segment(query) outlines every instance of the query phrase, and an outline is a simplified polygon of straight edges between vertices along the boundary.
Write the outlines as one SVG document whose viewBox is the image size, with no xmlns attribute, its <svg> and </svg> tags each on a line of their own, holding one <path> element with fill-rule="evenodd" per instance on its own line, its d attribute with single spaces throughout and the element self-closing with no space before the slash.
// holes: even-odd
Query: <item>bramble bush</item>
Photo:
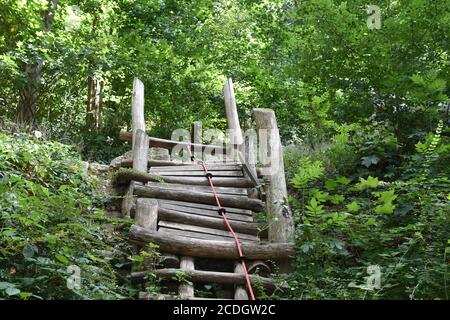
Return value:
<svg viewBox="0 0 450 320">
<path fill-rule="evenodd" d="M 72 148 L 57 142 L 39 141 L 27 135 L 16 134 L 11 136 L 0 133 L 0 298 L 39 299 L 121 299 L 134 294 L 127 286 L 120 283 L 116 267 L 126 264 L 129 249 L 119 232 L 113 233 L 106 230 L 107 225 L 119 227 L 127 223 L 124 221 L 107 217 L 102 209 L 102 198 L 96 192 L 96 179 L 88 173 L 86 166 Z M 81 285 L 80 290 L 70 290 L 67 285 L 67 279 L 74 274 L 68 266 L 80 267 Z M 110 258 L 102 252 L 114 250 L 122 253 Z"/>
</svg>

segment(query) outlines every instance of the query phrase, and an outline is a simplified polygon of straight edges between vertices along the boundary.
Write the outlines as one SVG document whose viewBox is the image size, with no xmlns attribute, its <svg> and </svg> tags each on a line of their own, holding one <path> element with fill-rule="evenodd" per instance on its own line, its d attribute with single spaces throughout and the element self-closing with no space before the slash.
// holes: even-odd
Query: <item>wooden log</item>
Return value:
<svg viewBox="0 0 450 320">
<path fill-rule="evenodd" d="M 220 187 L 216 187 L 216 191 L 219 195 L 222 194 L 230 194 L 244 196 L 248 196 L 248 190 L 250 189 L 242 188 Z M 194 186 L 189 186 L 189 189 L 195 191 L 210 193 L 212 193 L 212 190 L 210 186 L 198 186 L 192 185 Z M 186 185 L 178 184 L 171 184 L 165 183 L 164 185 L 173 189 L 186 190 Z M 151 185 L 158 184 L 157 182 L 148 182 L 147 185 Z"/>
<path fill-rule="evenodd" d="M 227 241 L 232 242 L 233 240 L 232 238 L 224 236 L 203 233 L 199 233 L 194 231 L 184 230 L 180 230 L 169 228 L 162 226 L 158 228 L 158 233 L 170 236 L 180 236 L 192 239 L 196 239 L 216 241 Z M 249 241 L 247 240 L 242 240 L 245 241 Z"/>
<path fill-rule="evenodd" d="M 130 181 L 130 183 L 126 190 L 125 195 L 123 196 L 121 208 L 122 216 L 125 217 L 130 217 L 132 209 L 135 204 L 134 192 L 134 188 L 136 184 L 134 181 Z"/>
<path fill-rule="evenodd" d="M 138 198 L 136 201 L 135 222 L 138 225 L 144 228 L 151 230 L 157 230 L 158 213 L 158 204 L 157 200 L 153 199 L 142 198 Z"/>
<path fill-rule="evenodd" d="M 196 216 L 212 218 L 219 218 L 217 210 L 213 210 L 202 208 L 196 208 L 192 206 L 180 206 L 175 204 L 163 202 L 167 200 L 158 200 L 160 208 L 164 208 L 170 210 Z M 235 213 L 228 211 L 227 214 L 227 218 L 231 221 L 240 221 L 248 223 L 252 223 L 254 217 L 239 213 Z"/>
<path fill-rule="evenodd" d="M 257 176 L 254 172 L 254 170 L 248 165 L 243 157 L 242 153 L 239 150 L 238 155 L 243 164 L 243 170 L 245 173 L 254 184 L 256 186 L 258 186 L 260 184 Z"/>
<path fill-rule="evenodd" d="M 153 174 L 161 176 L 169 176 L 173 177 L 177 176 L 188 177 L 204 177 L 206 172 L 202 171 L 189 170 L 183 171 L 175 171 L 171 170 L 169 171 L 161 170 L 156 168 L 152 168 L 148 173 Z M 213 177 L 243 177 L 243 173 L 242 170 L 236 171 L 238 170 L 228 171 L 221 171 L 209 170 L 207 171 L 213 175 Z"/>
<path fill-rule="evenodd" d="M 246 285 L 246 279 L 244 274 L 210 271 L 196 270 L 183 271 L 193 283 L 216 283 L 232 285 Z M 153 272 L 162 279 L 171 280 L 182 270 L 173 268 L 166 268 L 164 269 L 158 269 Z M 277 287 L 272 279 L 256 275 L 250 275 L 250 280 L 256 282 L 261 283 L 264 288 L 271 289 Z M 143 271 L 138 271 L 130 274 L 128 278 L 133 283 L 142 283 L 145 279 L 147 272 Z"/>
<path fill-rule="evenodd" d="M 179 295 L 181 299 L 186 299 L 190 298 L 194 296 L 194 287 L 192 283 L 181 283 L 179 287 Z M 194 264 L 194 260 L 192 257 L 184 256 L 183 256 L 180 261 L 180 268 L 178 271 L 186 272 L 190 272 L 195 270 Z"/>
<path fill-rule="evenodd" d="M 149 137 L 149 146 L 154 147 L 163 148 L 171 150 L 176 146 L 183 148 L 189 148 L 193 150 L 196 148 L 200 149 L 204 152 L 206 150 L 210 152 L 219 152 L 225 154 L 228 152 L 229 148 L 223 146 L 213 145 L 209 145 L 190 143 L 185 142 L 181 141 L 170 140 L 152 137 Z M 132 143 L 133 139 L 133 134 L 127 131 L 121 130 L 119 134 L 119 140 L 126 141 Z"/>
<path fill-rule="evenodd" d="M 204 177 L 190 177 L 168 176 L 162 176 L 146 173 L 137 172 L 128 170 L 119 170 L 116 174 L 114 181 L 115 185 L 127 184 L 131 181 L 146 182 L 151 181 L 171 183 L 179 184 L 192 185 L 209 185 L 208 180 Z M 223 177 L 214 178 L 214 185 L 220 187 L 250 188 L 255 187 L 254 183 L 249 179 L 245 178 Z"/>
<path fill-rule="evenodd" d="M 242 285 L 246 283 L 245 273 L 243 268 L 242 263 L 239 262 L 235 263 L 234 271 L 234 275 L 242 277 L 243 274 L 244 283 L 233 283 L 237 286 L 235 286 L 234 299 L 237 300 L 249 300 L 249 297 L 247 292 L 245 288 L 246 287 Z"/>
<path fill-rule="evenodd" d="M 144 104 L 144 86 L 142 82 L 138 78 L 134 78 L 133 84 L 132 101 L 132 128 L 133 132 L 132 137 L 135 141 L 137 131 L 140 130 L 145 131 Z M 132 145 L 134 150 L 134 142 Z"/>
<path fill-rule="evenodd" d="M 257 129 L 261 132 L 267 132 L 268 136 L 267 146 L 267 150 L 270 161 L 269 166 L 266 171 L 266 176 L 269 182 L 266 188 L 267 204 L 267 215 L 274 217 L 273 221 L 269 224 L 269 241 L 278 242 L 288 242 L 293 240 L 294 230 L 294 226 L 292 214 L 289 208 L 287 200 L 287 191 L 283 160 L 283 151 L 277 125 L 275 114 L 272 109 L 253 109 L 253 115 Z"/>
<path fill-rule="evenodd" d="M 228 78 L 223 88 L 224 97 L 225 103 L 226 116 L 228 125 L 228 127 L 231 131 L 232 139 L 237 145 L 241 145 L 243 142 L 241 127 L 240 127 L 234 90 L 232 79 Z"/>
<path fill-rule="evenodd" d="M 203 166 L 195 164 L 189 165 L 183 164 L 185 165 L 179 166 L 168 166 L 153 168 L 151 169 L 158 171 L 197 171 L 204 172 L 204 170 Z M 208 172 L 209 171 L 242 171 L 242 165 L 238 164 L 210 164 L 212 165 L 207 165 Z"/>
<path fill-rule="evenodd" d="M 196 203 L 215 204 L 216 202 L 215 198 L 209 193 L 186 190 L 179 190 L 164 186 L 164 184 L 159 185 L 142 186 L 138 185 L 134 186 L 134 194 L 140 197 L 156 198 L 161 199 L 167 199 L 190 202 Z M 247 209 L 255 211 L 259 211 L 263 209 L 263 203 L 258 199 L 251 199 L 243 196 L 225 195 L 221 195 L 220 200 L 221 204 L 224 206 Z"/>
<path fill-rule="evenodd" d="M 144 243 L 153 242 L 159 245 L 159 249 L 164 252 L 187 255 L 195 257 L 204 257 L 224 259 L 239 259 L 235 243 L 226 241 L 214 241 L 190 239 L 184 237 L 163 235 L 156 231 L 148 230 L 137 225 L 133 225 L 130 229 L 130 240 L 136 243 Z M 242 243 L 242 250 L 247 259 L 253 260 L 270 259 L 274 260 L 287 259 L 295 255 L 294 243 L 283 243 L 259 244 L 258 243 Z"/>
<path fill-rule="evenodd" d="M 180 201 L 170 200 L 160 199 L 162 200 L 157 200 L 161 203 L 165 204 L 167 203 L 176 205 L 181 207 L 197 208 L 201 209 L 210 210 L 217 214 L 217 212 L 218 208 L 216 204 L 212 205 L 206 204 L 195 203 Z M 227 213 L 227 214 L 232 213 L 241 215 L 245 215 L 251 217 L 253 216 L 253 212 L 251 210 L 239 208 L 233 208 L 225 206 L 221 206 L 226 209 Z"/>
<path fill-rule="evenodd" d="M 136 141 L 133 147 L 132 157 L 133 161 L 133 169 L 140 172 L 147 172 L 147 166 L 148 148 L 149 150 L 148 143 L 148 137 L 146 133 L 141 129 L 137 129 L 135 134 L 136 138 Z"/>
<path fill-rule="evenodd" d="M 192 232 L 219 236 L 221 237 L 233 239 L 233 237 L 229 230 L 216 229 L 211 227 L 199 226 L 188 224 L 170 221 L 159 221 L 159 227 L 164 227 L 177 230 L 191 231 Z M 242 233 L 235 231 L 236 235 L 238 236 L 240 240 L 245 240 L 258 242 L 260 240 L 254 235 Z"/>
<path fill-rule="evenodd" d="M 185 166 L 185 164 L 181 162 L 176 162 L 168 160 L 158 160 L 148 159 L 147 162 L 147 166 L 150 167 L 158 167 L 162 166 L 166 167 Z M 129 168 L 133 166 L 133 160 L 131 159 L 122 159 L 117 164 L 113 165 L 113 168 Z"/>
<path fill-rule="evenodd" d="M 207 217 L 199 215 L 186 213 L 181 212 L 164 208 L 159 208 L 158 215 L 161 220 L 171 221 L 181 223 L 192 225 L 208 227 L 223 230 L 228 230 L 228 229 L 223 219 L 219 216 L 215 217 Z M 235 232 L 250 234 L 253 235 L 258 235 L 259 230 L 264 228 L 264 224 L 244 222 L 240 221 L 230 220 L 230 223 Z"/>
</svg>

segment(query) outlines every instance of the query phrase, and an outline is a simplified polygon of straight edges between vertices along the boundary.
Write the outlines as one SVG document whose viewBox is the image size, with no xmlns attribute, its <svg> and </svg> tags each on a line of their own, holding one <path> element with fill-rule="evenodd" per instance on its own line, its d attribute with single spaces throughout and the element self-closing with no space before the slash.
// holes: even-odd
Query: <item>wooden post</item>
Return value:
<svg viewBox="0 0 450 320">
<path fill-rule="evenodd" d="M 135 132 L 135 141 L 133 145 L 132 155 L 133 165 L 133 169 L 137 171 L 147 173 L 148 154 L 149 148 L 149 138 L 147 134 L 142 129 L 137 129 Z"/>
<path fill-rule="evenodd" d="M 241 145 L 243 142 L 242 132 L 240 127 L 234 91 L 232 79 L 228 78 L 223 88 L 223 90 L 225 101 L 226 116 L 229 130 L 231 130 L 235 140 L 231 139 L 238 145 Z"/>
<path fill-rule="evenodd" d="M 147 229 L 152 230 L 157 230 L 158 208 L 158 203 L 156 199 L 139 198 L 136 202 L 135 223 L 140 226 Z"/>
<path fill-rule="evenodd" d="M 132 103 L 132 123 L 133 139 L 132 146 L 134 146 L 136 139 L 136 134 L 139 129 L 145 132 L 144 106 L 144 86 L 142 82 L 138 78 L 134 78 L 133 84 Z"/>
<path fill-rule="evenodd" d="M 249 300 L 249 297 L 246 290 L 244 286 L 240 285 L 236 285 L 235 288 L 234 299 L 237 300 Z M 239 262 L 240 263 L 235 263 L 234 273 L 237 274 L 244 274 L 244 270 L 241 263 Z"/>
<path fill-rule="evenodd" d="M 180 284 L 179 289 L 179 295 L 181 299 L 188 299 L 194 297 L 194 285 L 190 282 L 188 283 L 184 283 Z M 194 264 L 194 258 L 185 256 L 181 258 L 180 263 L 180 269 L 184 271 L 188 271 L 193 270 L 195 269 Z"/>
<path fill-rule="evenodd" d="M 283 155 L 283 151 L 277 125 L 277 123 L 274 111 L 270 109 L 253 109 L 253 115 L 258 133 L 267 133 L 267 138 L 260 134 L 260 152 L 267 151 L 270 162 L 263 172 L 268 181 L 268 185 L 266 189 L 266 195 L 267 199 L 266 204 L 267 214 L 274 218 L 269 225 L 269 241 L 276 242 L 289 242 L 293 240 L 294 225 L 292 215 L 287 202 L 287 190 L 284 170 Z M 267 150 L 261 150 L 261 139 L 267 139 Z"/>
</svg>

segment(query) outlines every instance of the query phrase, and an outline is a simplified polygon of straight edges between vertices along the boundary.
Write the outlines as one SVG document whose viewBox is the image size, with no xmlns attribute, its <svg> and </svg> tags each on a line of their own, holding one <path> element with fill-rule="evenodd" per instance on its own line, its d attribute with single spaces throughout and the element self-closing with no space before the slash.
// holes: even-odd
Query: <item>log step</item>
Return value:
<svg viewBox="0 0 450 320">
<path fill-rule="evenodd" d="M 122 185 L 130 183 L 130 181 L 136 181 L 145 183 L 149 181 L 171 183 L 187 185 L 192 185 L 209 186 L 209 181 L 205 177 L 187 176 L 163 176 L 141 172 L 131 171 L 124 169 L 118 171 L 115 176 L 114 183 L 117 185 Z M 216 177 L 213 184 L 217 187 L 225 187 L 248 188 L 252 188 L 256 186 L 256 184 L 246 177 Z"/>
<path fill-rule="evenodd" d="M 189 280 L 195 283 L 214 283 L 238 285 L 246 285 L 246 279 L 244 274 L 240 274 L 232 273 L 211 271 L 195 270 L 191 270 L 187 271 L 183 270 L 183 273 L 189 277 Z M 161 278 L 167 280 L 171 280 L 182 270 L 174 268 L 168 268 L 164 269 L 159 269 L 151 271 Z M 250 282 L 261 283 L 264 288 L 274 289 L 276 286 L 273 279 L 259 276 L 257 275 L 250 275 Z M 130 280 L 134 283 L 139 283 L 144 281 L 147 272 L 143 271 L 131 273 Z"/>
<path fill-rule="evenodd" d="M 160 166 L 153 168 L 149 170 L 162 171 L 204 171 L 203 166 L 197 164 L 193 164 L 191 165 L 169 166 Z M 238 164 L 209 164 L 211 165 L 206 164 L 208 171 L 241 171 L 242 169 L 242 165 Z"/>
<path fill-rule="evenodd" d="M 169 236 L 169 237 L 174 236 L 179 236 L 195 240 L 199 239 L 203 240 L 222 241 L 234 243 L 232 238 L 227 237 L 223 236 L 214 235 L 210 234 L 200 233 L 192 231 L 184 230 L 178 230 L 170 228 L 164 227 L 159 227 L 158 232 L 158 233 Z"/>
<path fill-rule="evenodd" d="M 178 300 L 182 299 L 178 296 L 166 294 L 157 294 L 145 292 L 139 292 L 139 300 Z M 233 299 L 215 298 L 207 298 L 195 297 L 191 297 L 186 300 L 231 300 Z"/>
<path fill-rule="evenodd" d="M 163 183 L 163 186 L 173 188 L 171 189 L 184 190 L 191 190 L 201 192 L 212 193 L 212 190 L 210 186 L 188 186 L 180 184 L 175 184 Z M 248 195 L 247 188 L 242 188 L 222 187 L 215 187 L 216 191 L 219 195 L 222 194 L 232 194 L 236 195 L 247 196 Z M 146 185 L 150 186 L 155 185 L 161 185 L 160 183 L 156 182 L 148 182 Z"/>
<path fill-rule="evenodd" d="M 222 230 L 211 228 L 186 224 L 182 223 L 166 221 L 159 221 L 159 227 L 163 227 L 176 230 L 188 231 L 201 234 L 205 234 L 223 237 L 227 240 L 229 239 L 234 240 L 231 233 L 227 230 Z M 240 240 L 245 240 L 258 242 L 259 240 L 257 236 L 236 232 L 236 234 Z"/>
<path fill-rule="evenodd" d="M 140 197 L 144 197 L 160 199 L 164 199 L 182 201 L 206 204 L 214 205 L 217 202 L 211 193 L 202 192 L 186 190 L 179 190 L 164 186 L 164 184 L 157 184 L 159 185 L 146 186 L 136 185 L 134 189 L 134 194 Z M 247 209 L 256 211 L 260 211 L 264 208 L 262 200 L 257 199 L 253 199 L 242 196 L 228 195 L 222 195 L 220 198 L 221 203 L 225 206 L 229 207 Z"/>
<path fill-rule="evenodd" d="M 158 200 L 159 206 L 161 210 L 164 209 L 190 215 L 197 215 L 201 217 L 212 218 L 222 218 L 218 214 L 217 210 L 212 210 L 205 208 L 195 208 L 193 203 L 192 206 L 181 206 L 177 204 L 168 203 L 166 200 Z M 253 217 L 245 214 L 227 211 L 227 215 L 228 219 L 232 221 L 249 222 L 253 222 Z"/>
<path fill-rule="evenodd" d="M 212 228 L 222 230 L 228 230 L 223 218 L 217 215 L 211 216 L 206 216 L 169 209 L 160 205 L 159 206 L 158 211 L 158 215 L 159 219 L 165 221 L 169 221 L 187 224 Z M 228 219 L 234 231 L 247 234 L 265 236 L 267 232 L 261 232 L 261 230 L 266 231 L 266 225 L 259 223 L 248 222 L 233 220 L 228 217 Z"/>
<path fill-rule="evenodd" d="M 182 207 L 187 207 L 191 208 L 208 210 L 214 212 L 216 216 L 217 214 L 218 207 L 216 205 L 212 205 L 199 203 L 193 203 L 184 201 L 180 201 L 165 199 L 161 199 L 157 202 L 164 204 L 169 204 Z M 221 206 L 226 209 L 228 215 L 229 213 L 238 214 L 248 216 L 252 218 L 253 214 L 252 210 L 247 209 L 235 208 L 225 206 Z"/>
<path fill-rule="evenodd" d="M 153 168 L 149 170 L 149 173 L 161 176 L 167 176 L 174 177 L 178 176 L 185 177 L 204 177 L 206 173 L 202 170 L 188 170 L 180 171 L 170 170 L 164 171 L 157 168 Z M 207 170 L 215 177 L 244 177 L 242 170 L 225 171 Z"/>
<path fill-rule="evenodd" d="M 186 255 L 186 256 L 212 258 L 225 259 L 237 259 L 239 258 L 234 241 L 218 241 L 195 239 L 174 235 L 169 235 L 156 231 L 146 229 L 137 225 L 131 225 L 129 236 L 132 242 L 140 244 L 145 244 L 152 242 L 159 245 L 159 249 L 163 252 Z M 252 260 L 282 260 L 292 258 L 295 254 L 295 247 L 293 243 L 274 243 L 262 244 L 251 242 L 242 242 L 242 249 L 247 259 Z"/>
</svg>

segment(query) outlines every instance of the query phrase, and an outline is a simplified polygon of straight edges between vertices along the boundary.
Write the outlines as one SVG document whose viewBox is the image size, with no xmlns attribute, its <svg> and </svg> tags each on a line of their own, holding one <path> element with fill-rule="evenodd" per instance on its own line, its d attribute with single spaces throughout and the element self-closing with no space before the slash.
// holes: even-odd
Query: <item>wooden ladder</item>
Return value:
<svg viewBox="0 0 450 320">
<path fill-rule="evenodd" d="M 247 300 L 246 280 L 232 236 L 218 211 L 216 202 L 202 166 L 188 157 L 183 161 L 175 161 L 175 148 L 187 150 L 188 155 L 204 152 L 211 155 L 209 159 L 203 158 L 212 178 L 222 205 L 226 210 L 230 223 L 241 243 L 246 260 L 251 282 L 269 291 L 280 288 L 270 276 L 275 268 L 287 270 L 289 260 L 294 256 L 292 216 L 286 201 L 287 195 L 281 143 L 274 113 L 271 109 L 253 109 L 253 116 L 256 128 L 249 134 L 243 135 L 239 124 L 232 80 L 228 79 L 224 86 L 225 105 L 231 143 L 225 147 L 217 145 L 204 145 L 199 142 L 182 142 L 149 137 L 145 132 L 144 109 L 144 85 L 136 78 L 133 85 L 132 108 L 132 132 L 120 132 L 120 138 L 132 144 L 132 157 L 116 163 L 116 167 L 129 168 L 133 170 L 119 170 L 116 175 L 116 184 L 124 187 L 122 206 L 122 215 L 134 218 L 134 224 L 130 230 L 130 240 L 140 248 L 151 242 L 158 245 L 163 257 L 162 263 L 150 271 L 167 283 L 167 292 L 162 294 L 140 293 L 139 299 L 209 299 L 213 298 Z M 267 149 L 278 156 L 272 157 L 271 168 L 256 169 L 256 131 L 267 133 Z M 201 284 L 211 287 L 217 286 L 216 297 L 197 297 Z M 145 277 L 148 271 L 131 272 L 130 280 L 137 285 L 145 283 Z M 173 291 L 174 278 L 182 273 L 188 280 L 177 285 L 177 290 Z M 155 148 L 163 148 L 157 158 L 150 155 Z"/>
</svg>

